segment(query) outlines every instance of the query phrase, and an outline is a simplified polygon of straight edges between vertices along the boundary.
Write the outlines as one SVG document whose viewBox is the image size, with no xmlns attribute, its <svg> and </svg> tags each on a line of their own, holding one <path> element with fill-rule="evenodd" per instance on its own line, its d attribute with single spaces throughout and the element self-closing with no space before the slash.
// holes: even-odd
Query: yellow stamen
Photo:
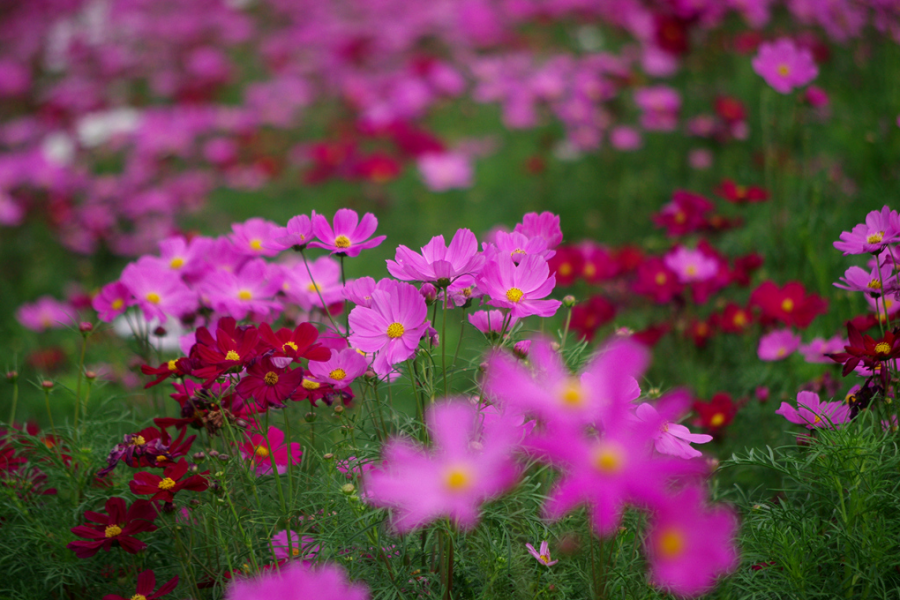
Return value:
<svg viewBox="0 0 900 600">
<path fill-rule="evenodd" d="M 471 486 L 472 482 L 469 471 L 463 467 L 452 467 L 445 472 L 444 479 L 445 484 L 448 489 L 453 492 L 457 492 L 462 491 Z"/>
<path fill-rule="evenodd" d="M 174 269 L 178 269 L 182 267 L 185 263 L 184 259 L 180 257 L 174 257 L 170 262 L 170 268 Z"/>
<path fill-rule="evenodd" d="M 506 293 L 506 297 L 510 302 L 517 303 L 520 301 L 524 294 L 520 289 L 516 288 L 510 288 Z"/>
<path fill-rule="evenodd" d="M 677 212 L 676 212 L 674 216 L 675 222 L 679 224 L 683 224 L 686 220 L 686 216 L 683 212 L 679 211 Z"/>
<path fill-rule="evenodd" d="M 269 452 L 267 448 L 260 445 L 261 446 L 256 446 L 255 451 L 255 453 L 256 457 L 261 458 L 266 458 L 269 456 Z"/>
<path fill-rule="evenodd" d="M 527 253 L 523 250 L 519 248 L 517 248 L 510 253 L 512 257 L 513 256 L 519 254 L 525 254 Z"/>
<path fill-rule="evenodd" d="M 683 553 L 685 546 L 685 542 L 684 535 L 678 530 L 674 528 L 667 528 L 659 537 L 657 543 L 657 548 L 659 553 L 663 558 L 670 559 L 676 558 Z"/>
<path fill-rule="evenodd" d="M 159 481 L 158 488 L 162 490 L 168 490 L 173 488 L 176 484 L 174 480 L 168 477 L 167 477 Z"/>
<path fill-rule="evenodd" d="M 137 446 L 144 445 L 146 442 L 145 438 L 141 435 L 137 435 L 132 438 L 131 444 Z"/>
<path fill-rule="evenodd" d="M 541 554 L 539 557 L 540 560 L 545 564 L 546 564 L 550 562 L 550 557 L 549 555 Z"/>
<path fill-rule="evenodd" d="M 723 413 L 715 413 L 710 420 L 710 425 L 713 427 L 718 427 L 724 424 L 726 418 Z"/>
<path fill-rule="evenodd" d="M 338 368 L 333 370 L 328 374 L 330 378 L 338 381 L 343 380 L 346 376 L 346 372 L 342 369 Z"/>
<path fill-rule="evenodd" d="M 696 276 L 698 271 L 697 267 L 692 264 L 687 266 L 686 270 L 686 274 L 691 277 Z"/>
<path fill-rule="evenodd" d="M 243 289 L 238 292 L 238 297 L 239 299 L 244 301 L 248 301 L 252 299 L 252 294 L 249 290 Z"/>
<path fill-rule="evenodd" d="M 597 272 L 596 266 L 592 263 L 587 263 L 583 269 L 583 273 L 586 277 L 590 278 L 595 276 Z"/>
<path fill-rule="evenodd" d="M 298 556 L 300 552 L 299 548 L 293 548 L 291 552 L 292 554 L 292 556 Z"/>
<path fill-rule="evenodd" d="M 270 386 L 273 386 L 277 384 L 279 380 L 278 376 L 275 372 L 269 371 L 264 376 L 264 383 Z"/>
<path fill-rule="evenodd" d="M 622 470 L 624 463 L 624 458 L 622 450 L 618 445 L 611 443 L 604 443 L 594 452 L 593 459 L 593 466 L 602 473 L 610 475 L 617 473 Z"/>
<path fill-rule="evenodd" d="M 289 341 L 284 344 L 283 345 L 283 352 L 287 352 L 289 347 L 290 348 L 295 351 L 299 350 L 298 349 L 298 347 L 293 341 Z"/>
<path fill-rule="evenodd" d="M 880 342 L 876 344 L 874 349 L 876 354 L 881 354 L 888 355 L 891 351 L 891 345 L 885 342 Z"/>
<path fill-rule="evenodd" d="M 404 326 L 398 322 L 394 322 L 388 326 L 387 330 L 387 334 L 389 338 L 394 339 L 398 338 L 404 335 L 405 331 Z"/>
<path fill-rule="evenodd" d="M 747 319 L 746 315 L 743 311 L 739 311 L 734 314 L 733 320 L 733 324 L 737 327 L 744 327 L 747 323 Z"/>
<path fill-rule="evenodd" d="M 565 277 L 571 274 L 573 270 L 572 264 L 568 263 L 564 263 L 558 267 L 558 271 L 561 276 Z"/>
<path fill-rule="evenodd" d="M 787 77 L 790 73 L 790 68 L 787 64 L 782 64 L 778 66 L 777 70 L 779 74 L 783 77 Z"/>
<path fill-rule="evenodd" d="M 338 248 L 347 248 L 351 246 L 351 242 L 349 238 L 343 235 L 340 235 L 335 238 L 334 245 Z"/>
<path fill-rule="evenodd" d="M 177 367 L 177 361 L 173 359 L 174 360 L 170 360 L 167 362 L 167 366 L 168 370 L 172 371 L 176 371 Z"/>
<path fill-rule="evenodd" d="M 787 298 L 782 302 L 781 307 L 784 312 L 791 312 L 794 308 L 794 304 L 793 299 Z"/>
<path fill-rule="evenodd" d="M 142 594 L 135 594 L 129 599 L 132 600 L 147 600 L 146 596 L 145 596 Z"/>
<path fill-rule="evenodd" d="M 878 290 L 882 289 L 882 285 L 880 281 L 876 279 L 874 279 L 868 283 L 867 286 L 869 289 L 873 289 Z"/>
<path fill-rule="evenodd" d="M 306 379 L 303 379 L 301 384 L 304 389 L 309 390 L 315 390 L 320 388 L 321 384 L 317 382 Z"/>
<path fill-rule="evenodd" d="M 118 310 L 122 308 L 124 304 L 124 300 L 120 298 L 118 298 L 111 303 L 111 308 L 114 310 Z"/>
<path fill-rule="evenodd" d="M 106 527 L 105 530 L 105 538 L 112 538 L 117 536 L 122 533 L 122 529 L 117 525 L 113 524 Z"/>
<path fill-rule="evenodd" d="M 654 280 L 656 284 L 660 286 L 664 285 L 667 281 L 667 277 L 665 273 L 659 272 L 661 273 L 657 273 Z"/>
<path fill-rule="evenodd" d="M 307 291 L 312 292 L 318 293 L 321 289 L 317 284 L 313 283 L 309 283 L 307 286 Z"/>
<path fill-rule="evenodd" d="M 161 298 L 158 293 L 152 292 L 150 293 L 149 293 L 145 296 L 146 300 L 153 304 L 158 304 L 161 300 Z"/>
<path fill-rule="evenodd" d="M 260 251 L 262 249 L 262 245 L 261 240 L 257 239 L 252 239 L 249 244 L 252 249 L 256 251 Z"/>
<path fill-rule="evenodd" d="M 866 241 L 869 244 L 880 244 L 883 240 L 884 232 L 877 232 L 867 236 Z"/>
<path fill-rule="evenodd" d="M 560 391 L 558 396 L 562 403 L 568 407 L 577 407 L 583 403 L 583 391 L 579 380 L 573 378 L 569 378 Z"/>
<path fill-rule="evenodd" d="M 238 361 L 240 360 L 240 356 L 237 352 L 233 350 L 230 350 L 226 353 L 225 360 L 234 361 Z"/>
</svg>

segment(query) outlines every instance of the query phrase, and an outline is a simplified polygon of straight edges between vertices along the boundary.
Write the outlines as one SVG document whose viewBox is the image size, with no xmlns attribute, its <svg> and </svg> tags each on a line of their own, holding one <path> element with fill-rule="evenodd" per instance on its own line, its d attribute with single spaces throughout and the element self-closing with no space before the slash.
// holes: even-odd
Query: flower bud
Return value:
<svg viewBox="0 0 900 600">
<path fill-rule="evenodd" d="M 202 503 L 200 500 L 196 499 L 191 499 L 189 502 L 190 505 L 196 507 L 196 506 L 200 506 Z"/>
<path fill-rule="evenodd" d="M 528 354 L 532 341 L 530 340 L 522 340 L 513 345 L 513 354 L 518 358 L 523 360 L 527 358 Z"/>
<path fill-rule="evenodd" d="M 349 495 L 355 492 L 355 487 L 353 483 L 348 483 L 344 485 L 341 488 L 342 493 Z"/>
<path fill-rule="evenodd" d="M 219 455 L 218 451 L 217 451 L 213 449 L 208 452 L 208 455 L 213 458 L 219 457 L 217 456 Z"/>
<path fill-rule="evenodd" d="M 427 305 L 432 305 L 435 301 L 437 297 L 437 291 L 434 285 L 428 283 L 424 283 L 420 289 L 420 293 L 425 300 Z"/>
<path fill-rule="evenodd" d="M 188 468 L 188 471 L 193 474 L 196 474 L 199 470 L 199 466 L 195 464 L 191 464 Z"/>
<path fill-rule="evenodd" d="M 218 460 L 222 462 L 226 462 L 230 460 L 230 456 L 226 454 L 219 454 L 217 458 Z"/>
<path fill-rule="evenodd" d="M 314 422 L 317 418 L 317 414 L 314 412 L 307 412 L 304 417 L 304 418 L 306 422 L 310 423 Z"/>
<path fill-rule="evenodd" d="M 84 334 L 89 333 L 93 330 L 93 324 L 89 322 L 81 322 L 79 325 L 79 331 Z"/>
<path fill-rule="evenodd" d="M 344 409 L 345 408 L 341 405 L 339 405 L 334 408 L 334 413 L 339 416 L 343 413 Z"/>
<path fill-rule="evenodd" d="M 94 371 L 90 370 L 86 370 L 84 374 L 86 379 L 89 381 L 93 381 L 97 378 L 98 374 Z"/>
<path fill-rule="evenodd" d="M 764 386 L 758 386 L 755 391 L 755 395 L 759 402 L 764 403 L 769 399 L 770 393 L 768 387 Z"/>
<path fill-rule="evenodd" d="M 573 307 L 577 302 L 573 295 L 566 295 L 562 300 L 562 304 L 567 308 Z"/>
<path fill-rule="evenodd" d="M 164 327 L 160 326 L 158 326 L 153 330 L 153 335 L 157 337 L 164 337 L 167 335 L 167 331 Z"/>
<path fill-rule="evenodd" d="M 334 459 L 334 454 L 330 453 L 325 453 L 322 458 L 327 461 Z"/>
<path fill-rule="evenodd" d="M 204 452 L 200 451 L 201 452 L 197 452 L 192 455 L 192 459 L 197 463 L 201 463 L 206 459 L 206 455 Z"/>
<path fill-rule="evenodd" d="M 46 390 L 52 390 L 54 386 L 54 382 L 49 380 L 45 380 L 41 382 L 41 387 Z"/>
<path fill-rule="evenodd" d="M 18 380 L 18 375 L 17 371 L 13 370 L 6 373 L 6 378 L 9 383 L 14 383 Z"/>
</svg>

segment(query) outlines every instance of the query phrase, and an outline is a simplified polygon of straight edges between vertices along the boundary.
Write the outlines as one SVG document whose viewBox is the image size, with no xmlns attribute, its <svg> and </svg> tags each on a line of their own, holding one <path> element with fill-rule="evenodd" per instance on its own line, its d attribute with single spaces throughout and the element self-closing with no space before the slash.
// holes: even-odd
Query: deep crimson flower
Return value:
<svg viewBox="0 0 900 600">
<path fill-rule="evenodd" d="M 618 264 L 607 249 L 599 245 L 592 242 L 586 242 L 578 246 L 583 255 L 581 274 L 584 280 L 590 284 L 595 284 L 615 277 L 618 273 Z"/>
<path fill-rule="evenodd" d="M 108 594 L 103 597 L 103 600 L 133 600 L 155 600 L 172 592 L 180 581 L 177 575 L 154 591 L 156 584 L 155 573 L 151 570 L 147 570 L 140 573 L 137 578 L 137 585 L 135 590 L 135 594 L 127 598 L 114 594 Z"/>
<path fill-rule="evenodd" d="M 263 357 L 247 367 L 246 374 L 234 390 L 244 399 L 254 398 L 260 409 L 264 411 L 271 406 L 282 407 L 284 402 L 291 396 L 303 380 L 304 370 L 298 367 L 292 370 L 276 367 L 268 357 Z"/>
<path fill-rule="evenodd" d="M 756 253 L 752 253 L 739 257 L 734 261 L 734 265 L 731 271 L 731 281 L 741 286 L 749 286 L 750 280 L 752 273 L 760 268 L 763 263 L 763 257 Z"/>
<path fill-rule="evenodd" d="M 707 214 L 713 210 L 714 206 L 706 197 L 683 190 L 677 190 L 673 193 L 671 202 L 663 206 L 660 211 L 652 216 L 653 221 L 658 227 L 666 230 L 667 235 L 674 237 L 691 233 L 701 229 L 706 221 Z"/>
<path fill-rule="evenodd" d="M 166 430 L 148 427 L 135 434 L 126 434 L 122 443 L 116 445 L 110 453 L 107 461 L 109 465 L 98 473 L 98 477 L 103 477 L 112 471 L 120 460 L 124 460 L 127 465 L 133 467 L 165 467 L 177 457 L 187 455 L 196 436 L 192 435 L 185 440 L 186 429 L 182 429 L 179 437 L 173 440 Z"/>
<path fill-rule="evenodd" d="M 579 334 L 588 341 L 592 341 L 598 328 L 611 321 L 615 315 L 615 306 L 604 297 L 599 295 L 592 296 L 586 303 L 576 305 L 572 310 L 572 315 L 570 325 L 571 329 Z"/>
<path fill-rule="evenodd" d="M 762 312 L 762 319 L 764 323 L 782 322 L 786 325 L 804 329 L 809 326 L 813 319 L 820 314 L 827 312 L 827 301 L 815 294 L 808 294 L 801 283 L 795 281 L 789 282 L 780 289 L 773 281 L 765 281 L 752 292 L 750 299 L 750 305 L 759 307 Z"/>
<path fill-rule="evenodd" d="M 746 186 L 737 184 L 732 180 L 725 178 L 715 190 L 716 194 L 730 202 L 738 204 L 763 202 L 768 199 L 769 195 L 765 189 L 757 186 Z"/>
<path fill-rule="evenodd" d="M 839 353 L 825 354 L 831 359 L 844 365 L 842 373 L 845 377 L 861 363 L 873 370 L 878 363 L 900 357 L 900 330 L 896 329 L 886 332 L 884 336 L 876 340 L 870 336 L 862 333 L 848 321 L 847 326 L 849 344 L 844 347 L 845 352 Z"/>
<path fill-rule="evenodd" d="M 194 371 L 193 376 L 206 380 L 204 386 L 208 387 L 221 375 L 231 370 L 236 371 L 250 363 L 256 356 L 256 348 L 258 340 L 258 329 L 251 327 L 237 327 L 234 318 L 226 317 L 219 320 L 215 340 L 206 327 L 200 327 L 195 334 L 197 342 L 191 350 L 191 356 L 196 358 L 201 366 Z"/>
<path fill-rule="evenodd" d="M 719 319 L 719 325 L 724 332 L 738 334 L 744 333 L 753 321 L 753 315 L 751 311 L 734 303 L 728 303 Z"/>
<path fill-rule="evenodd" d="M 77 540 L 69 543 L 66 547 L 74 551 L 79 558 L 89 558 L 95 555 L 101 548 L 108 552 L 114 544 L 120 545 L 126 552 L 135 554 L 146 548 L 147 544 L 133 537 L 135 534 L 154 531 L 158 528 L 152 524 L 158 513 L 148 500 L 137 500 L 126 510 L 126 501 L 119 497 L 108 498 L 105 504 L 106 514 L 89 511 L 85 511 L 85 519 L 93 523 L 71 528 L 72 533 L 87 540 Z"/>
<path fill-rule="evenodd" d="M 184 357 L 180 357 L 182 358 L 170 360 L 161 364 L 157 369 L 146 364 L 141 366 L 141 372 L 146 375 L 154 375 L 158 377 L 154 380 L 144 385 L 145 389 L 156 385 L 171 377 L 176 377 L 181 378 L 189 374 L 193 371 L 190 359 Z"/>
<path fill-rule="evenodd" d="M 703 348 L 714 334 L 718 328 L 718 316 L 713 314 L 707 320 L 693 319 L 685 332 L 686 336 L 691 339 L 695 346 L 699 348 Z"/>
<path fill-rule="evenodd" d="M 618 264 L 618 272 L 622 274 L 631 272 L 637 269 L 641 265 L 644 260 L 644 253 L 639 247 L 626 245 L 615 250 L 614 254 L 614 258 Z"/>
<path fill-rule="evenodd" d="M 634 292 L 651 298 L 657 303 L 661 304 L 669 302 L 677 295 L 683 291 L 683 286 L 679 281 L 677 276 L 664 262 L 661 258 L 653 257 L 644 261 L 637 269 L 637 278 L 632 287 Z"/>
<path fill-rule="evenodd" d="M 730 123 L 738 122 L 746 120 L 746 110 L 743 103 L 739 99 L 729 96 L 719 96 L 715 99 L 714 108 L 716 112 L 721 118 Z"/>
<path fill-rule="evenodd" d="M 583 272 L 584 260 L 584 255 L 579 248 L 572 246 L 562 246 L 557 249 L 556 254 L 549 261 L 550 272 L 555 273 L 557 284 L 561 286 L 568 286 L 573 284 Z"/>
<path fill-rule="evenodd" d="M 695 401 L 692 408 L 699 414 L 699 419 L 697 424 L 711 431 L 716 431 L 730 424 L 737 412 L 737 406 L 732 400 L 730 395 L 724 392 L 719 392 L 713 396 L 710 402 Z"/>
<path fill-rule="evenodd" d="M 679 55 L 688 53 L 690 48 L 689 41 L 689 22 L 674 15 L 654 14 L 654 38 L 658 46 L 669 53 Z"/>
<path fill-rule="evenodd" d="M 360 160 L 356 165 L 354 170 L 356 175 L 364 179 L 380 184 L 387 183 L 397 178 L 401 171 L 401 166 L 398 160 L 388 155 L 380 153 L 375 153 Z"/>
<path fill-rule="evenodd" d="M 663 336 L 671 330 L 671 325 L 667 323 L 662 323 L 649 326 L 642 330 L 634 332 L 631 336 L 631 339 L 649 347 L 655 346 Z"/>
<path fill-rule="evenodd" d="M 167 466 L 162 476 L 142 471 L 135 474 L 133 480 L 128 483 L 132 493 L 139 495 L 151 495 L 150 501 L 161 500 L 165 502 L 172 502 L 176 493 L 182 490 L 186 490 L 198 492 L 205 491 L 209 486 L 207 479 L 199 474 L 194 475 L 184 478 L 188 471 L 189 465 L 186 461 L 182 460 L 177 463 Z"/>
</svg>

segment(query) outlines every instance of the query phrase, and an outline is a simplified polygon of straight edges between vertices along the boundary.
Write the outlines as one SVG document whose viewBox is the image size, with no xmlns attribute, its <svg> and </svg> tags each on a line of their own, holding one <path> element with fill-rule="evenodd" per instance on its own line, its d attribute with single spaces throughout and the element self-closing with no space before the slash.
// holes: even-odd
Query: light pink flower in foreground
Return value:
<svg viewBox="0 0 900 600">
<path fill-rule="evenodd" d="M 550 276 L 548 262 L 538 255 L 526 256 L 517 266 L 510 256 L 499 254 L 484 267 L 478 284 L 490 298 L 489 305 L 510 309 L 510 313 L 518 319 L 533 315 L 545 317 L 553 316 L 561 305 L 560 301 L 543 299 L 552 292 L 556 283 L 554 274 Z"/>
<path fill-rule="evenodd" d="M 49 295 L 41 297 L 33 303 L 21 305 L 16 313 L 17 320 L 25 327 L 34 331 L 41 332 L 47 329 L 61 328 L 73 323 L 76 312 L 69 304 L 59 301 Z"/>
<path fill-rule="evenodd" d="M 386 445 L 384 454 L 385 464 L 365 475 L 363 481 L 366 502 L 392 510 L 392 522 L 398 531 L 405 532 L 425 525 L 441 517 L 448 517 L 459 527 L 472 528 L 478 523 L 481 504 L 509 490 L 517 482 L 519 470 L 512 456 L 518 441 L 518 432 L 503 420 L 481 435 L 477 408 L 464 401 L 450 401 L 434 405 L 428 412 L 426 420 L 434 445 L 429 451 L 406 440 L 395 439 Z"/>
<path fill-rule="evenodd" d="M 662 414 L 654 407 L 647 403 L 642 403 L 635 409 L 635 416 L 640 420 L 656 427 L 656 433 L 654 439 L 654 447 L 658 453 L 688 459 L 702 456 L 701 452 L 690 445 L 692 443 L 706 443 L 714 439 L 709 435 L 691 433 L 686 426 L 670 421 L 667 415 Z M 690 403 L 690 396 L 685 392 L 675 392 L 687 394 L 688 406 Z"/>
<path fill-rule="evenodd" d="M 738 565 L 739 561 L 735 540 L 738 524 L 737 519 L 731 510 L 723 507 L 707 508 L 702 488 L 691 485 L 656 510 L 650 520 L 650 532 L 646 542 L 652 584 L 678 596 L 699 596 L 711 589 L 719 576 L 732 572 Z"/>
<path fill-rule="evenodd" d="M 792 423 L 803 425 L 809 429 L 820 428 L 830 428 L 834 425 L 850 422 L 850 406 L 842 402 L 822 402 L 816 393 L 805 391 L 800 391 L 797 397 L 797 409 L 784 401 L 776 412 Z"/>
<path fill-rule="evenodd" d="M 300 563 L 296 563 L 276 570 L 270 571 L 260 577 L 235 579 L 228 588 L 225 595 L 226 600 L 306 600 L 312 598 L 319 600 L 367 600 L 369 596 L 367 589 L 362 585 L 350 583 L 340 567 L 332 565 L 320 565 L 314 568 Z"/>
<path fill-rule="evenodd" d="M 758 351 L 758 357 L 764 361 L 775 361 L 782 360 L 794 352 L 799 348 L 801 341 L 801 336 L 788 329 L 773 331 L 761 337 L 759 342 Z"/>
<path fill-rule="evenodd" d="M 810 50 L 798 46 L 791 40 L 787 38 L 781 38 L 773 42 L 765 42 L 761 44 L 757 55 L 752 61 L 753 70 L 759 75 L 774 89 L 783 94 L 790 93 L 793 89 L 808 84 L 817 77 L 818 70 Z"/>
<path fill-rule="evenodd" d="M 383 376 L 391 372 L 393 365 L 409 358 L 415 353 L 421 338 L 428 330 L 427 313 L 427 305 L 417 289 L 408 283 L 389 281 L 383 284 L 383 288 L 376 287 L 372 292 L 371 308 L 357 306 L 349 313 L 349 322 L 351 333 L 349 340 L 352 347 L 367 353 L 372 352 L 377 353 L 373 365 L 375 372 Z"/>
<path fill-rule="evenodd" d="M 333 227 L 323 215 L 313 215 L 313 231 L 318 241 L 312 242 L 309 246 L 330 250 L 332 254 L 345 255 L 351 257 L 358 256 L 362 250 L 377 247 L 387 238 L 383 235 L 371 237 L 376 230 L 378 222 L 375 216 L 370 213 L 366 213 L 361 220 L 355 210 L 343 208 L 336 211 L 333 222 Z"/>
<path fill-rule="evenodd" d="M 282 290 L 289 299 L 300 306 L 303 310 L 308 311 L 315 307 L 321 309 L 341 301 L 343 297 L 343 285 L 341 281 L 340 263 L 335 259 L 329 256 L 322 256 L 305 264 L 303 260 L 290 260 L 282 267 L 283 279 L 281 286 Z"/>
<path fill-rule="evenodd" d="M 893 265 L 881 263 L 880 268 L 874 267 L 869 271 L 857 266 L 851 266 L 840 279 L 840 281 L 832 284 L 836 287 L 852 291 L 864 292 L 873 297 L 879 297 L 885 293 L 893 293 L 900 290 L 900 282 L 898 282 L 898 275 L 894 273 Z"/>
<path fill-rule="evenodd" d="M 478 251 L 478 243 L 474 234 L 469 229 L 459 229 L 454 235 L 449 246 L 445 242 L 443 235 L 436 236 L 417 253 L 402 245 L 397 248 L 394 260 L 386 260 L 387 268 L 390 274 L 400 280 L 431 282 L 441 287 L 447 286 L 454 280 L 463 275 L 477 274 L 484 265 L 485 259 Z"/>
<path fill-rule="evenodd" d="M 264 315 L 281 312 L 281 303 L 274 301 L 274 295 L 281 288 L 280 271 L 272 268 L 262 259 L 253 259 L 240 268 L 237 273 L 222 271 L 210 273 L 200 286 L 214 309 L 219 313 L 233 317 L 237 320 L 243 320 L 249 313 Z"/>
<path fill-rule="evenodd" d="M 536 551 L 534 547 L 529 543 L 525 544 L 526 548 L 532 556 L 542 564 L 548 568 L 558 563 L 558 560 L 551 560 L 548 541 L 541 541 L 540 552 Z"/>
<path fill-rule="evenodd" d="M 206 257 L 213 242 L 210 238 L 197 237 L 188 242 L 184 237 L 176 236 L 159 241 L 160 257 L 159 259 L 163 265 L 180 273 L 183 277 L 199 274 L 207 268 Z"/>
</svg>

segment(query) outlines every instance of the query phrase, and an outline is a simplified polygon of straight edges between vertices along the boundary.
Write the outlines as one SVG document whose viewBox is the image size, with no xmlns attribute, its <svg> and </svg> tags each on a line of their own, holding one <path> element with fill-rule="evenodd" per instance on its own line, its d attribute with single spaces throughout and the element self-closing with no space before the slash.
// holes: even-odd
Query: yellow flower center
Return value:
<svg viewBox="0 0 900 600">
<path fill-rule="evenodd" d="M 387 334 L 389 338 L 394 339 L 398 338 L 404 335 L 405 331 L 404 326 L 398 322 L 394 322 L 388 326 L 387 330 Z"/>
<path fill-rule="evenodd" d="M 260 251 L 262 249 L 262 245 L 261 240 L 257 239 L 252 239 L 249 244 L 252 249 L 256 251 Z"/>
<path fill-rule="evenodd" d="M 541 554 L 539 557 L 540 560 L 545 564 L 546 564 L 550 562 L 550 557 L 549 555 Z"/>
<path fill-rule="evenodd" d="M 184 259 L 180 257 L 174 257 L 170 262 L 170 268 L 174 269 L 178 269 L 182 267 L 185 263 Z"/>
<path fill-rule="evenodd" d="M 782 358 L 786 355 L 786 348 L 782 347 L 778 349 L 776 353 L 777 357 Z"/>
<path fill-rule="evenodd" d="M 574 269 L 570 263 L 564 263 L 558 267 L 558 271 L 560 275 L 564 277 L 570 275 Z"/>
<path fill-rule="evenodd" d="M 603 443 L 594 453 L 592 462 L 594 467 L 603 474 L 611 475 L 620 472 L 624 464 L 624 456 L 622 450 L 618 445 L 610 443 Z"/>
<path fill-rule="evenodd" d="M 298 347 L 293 341 L 289 341 L 284 344 L 283 345 L 283 351 L 286 352 L 288 351 L 288 347 L 295 351 L 299 350 L 298 349 Z"/>
<path fill-rule="evenodd" d="M 124 300 L 120 298 L 118 298 L 112 302 L 111 307 L 114 310 L 118 310 L 122 308 L 124 304 Z"/>
<path fill-rule="evenodd" d="M 135 594 L 129 599 L 132 600 L 147 600 L 146 596 L 145 596 L 142 594 Z"/>
<path fill-rule="evenodd" d="M 588 263 L 583 267 L 583 272 L 586 277 L 590 278 L 596 275 L 597 270 L 595 265 L 592 263 Z"/>
<path fill-rule="evenodd" d="M 249 290 L 243 289 L 238 292 L 238 297 L 239 299 L 244 301 L 248 301 L 252 299 L 252 294 Z"/>
<path fill-rule="evenodd" d="M 113 524 L 106 527 L 105 530 L 105 538 L 112 538 L 117 536 L 122 533 L 122 529 L 117 525 Z"/>
<path fill-rule="evenodd" d="M 291 552 L 292 556 L 298 556 L 300 552 L 299 548 L 293 548 Z"/>
<path fill-rule="evenodd" d="M 718 427 L 724 424 L 726 418 L 723 413 L 715 413 L 710 420 L 710 425 L 714 427 Z"/>
<path fill-rule="evenodd" d="M 560 390 L 559 394 L 559 398 L 566 407 L 576 407 L 581 405 L 584 399 L 583 390 L 579 380 L 573 378 L 569 378 Z"/>
<path fill-rule="evenodd" d="M 519 254 L 519 255 L 524 254 L 526 254 L 527 253 L 523 250 L 519 248 L 517 248 L 511 252 L 510 255 L 513 256 Z"/>
<path fill-rule="evenodd" d="M 329 378 L 339 381 L 343 380 L 346 376 L 346 372 L 342 369 L 338 368 L 333 370 L 329 373 Z"/>
<path fill-rule="evenodd" d="M 677 224 L 683 224 L 686 220 L 686 216 L 683 212 L 679 211 L 675 213 L 674 218 Z"/>
<path fill-rule="evenodd" d="M 226 353 L 225 360 L 234 361 L 238 361 L 240 360 L 240 356 L 237 352 L 233 350 L 230 350 Z"/>
<path fill-rule="evenodd" d="M 173 488 L 176 484 L 174 480 L 168 477 L 167 477 L 159 481 L 158 488 L 162 490 L 168 490 Z"/>
<path fill-rule="evenodd" d="M 881 354 L 888 355 L 891 351 L 891 345 L 885 342 L 880 342 L 876 344 L 874 349 L 876 354 Z"/>
<path fill-rule="evenodd" d="M 141 435 L 137 435 L 132 438 L 131 444 L 137 446 L 144 445 L 146 442 L 145 438 Z"/>
<path fill-rule="evenodd" d="M 659 537 L 657 543 L 657 548 L 660 555 L 666 559 L 672 559 L 681 555 L 685 548 L 685 539 L 683 533 L 677 529 L 673 528 L 667 528 Z"/>
<path fill-rule="evenodd" d="M 463 467 L 457 467 L 452 467 L 445 472 L 444 479 L 445 484 L 448 490 L 455 492 L 463 491 L 471 486 L 472 482 L 471 476 L 468 470 Z"/>
<path fill-rule="evenodd" d="M 867 285 L 868 288 L 878 290 L 882 289 L 882 285 L 880 281 L 876 279 L 872 279 Z"/>
<path fill-rule="evenodd" d="M 351 242 L 349 238 L 343 235 L 340 235 L 335 238 L 334 245 L 338 248 L 347 248 L 351 246 Z"/>
<path fill-rule="evenodd" d="M 506 297 L 510 302 L 517 303 L 520 301 L 524 294 L 520 289 L 516 288 L 510 288 L 506 293 Z"/>
<path fill-rule="evenodd" d="M 817 424 L 821 422 L 822 420 L 818 415 L 814 415 L 814 424 Z"/>
<path fill-rule="evenodd" d="M 787 298 L 782 302 L 781 306 L 782 310 L 786 312 L 791 312 L 794 308 L 794 303 L 792 299 L 788 298 Z"/>
<path fill-rule="evenodd" d="M 737 197 L 742 198 L 746 196 L 747 189 L 745 186 L 741 185 L 737 185 L 735 188 L 735 193 Z"/>
<path fill-rule="evenodd" d="M 268 457 L 270 454 L 267 448 L 263 446 L 259 445 L 255 447 L 255 453 L 256 457 L 264 459 Z"/>
<path fill-rule="evenodd" d="M 317 382 L 306 379 L 303 379 L 301 384 L 304 389 L 309 390 L 314 390 L 319 389 L 321 384 Z"/>
<path fill-rule="evenodd" d="M 654 280 L 656 284 L 660 286 L 664 285 L 667 281 L 667 276 L 663 273 L 659 272 L 661 273 L 657 273 Z"/>
<path fill-rule="evenodd" d="M 150 292 L 145 296 L 146 300 L 153 304 L 157 304 L 161 301 L 161 297 L 157 293 L 153 292 Z"/>
<path fill-rule="evenodd" d="M 686 270 L 686 274 L 691 277 L 696 276 L 698 270 L 696 266 L 692 264 L 691 264 L 687 266 Z"/>
<path fill-rule="evenodd" d="M 462 289 L 460 293 L 465 297 L 467 298 L 471 297 L 473 291 L 473 287 L 467 287 Z"/>
<path fill-rule="evenodd" d="M 269 371 L 264 376 L 264 383 L 270 386 L 273 386 L 277 384 L 279 380 L 278 376 L 275 372 Z"/>
<path fill-rule="evenodd" d="M 866 241 L 869 244 L 878 244 L 882 242 L 884 234 L 884 232 L 877 232 L 867 236 Z"/>
<path fill-rule="evenodd" d="M 316 284 L 311 282 L 307 285 L 307 289 L 309 292 L 313 292 L 317 293 L 319 292 L 321 288 Z"/>
<path fill-rule="evenodd" d="M 790 73 L 790 68 L 787 64 L 782 64 L 778 66 L 777 71 L 782 77 L 787 77 Z"/>
<path fill-rule="evenodd" d="M 747 323 L 747 319 L 746 315 L 742 310 L 734 314 L 733 320 L 733 324 L 737 327 L 744 327 Z"/>
<path fill-rule="evenodd" d="M 167 366 L 168 370 L 172 371 L 176 371 L 177 367 L 177 361 L 173 359 L 174 360 L 170 360 L 167 362 Z"/>
</svg>

